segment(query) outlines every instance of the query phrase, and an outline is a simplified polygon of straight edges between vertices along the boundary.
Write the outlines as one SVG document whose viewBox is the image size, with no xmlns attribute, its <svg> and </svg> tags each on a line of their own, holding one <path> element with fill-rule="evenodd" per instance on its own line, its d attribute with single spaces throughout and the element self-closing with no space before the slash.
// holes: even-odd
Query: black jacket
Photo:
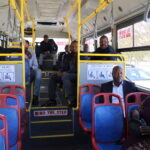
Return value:
<svg viewBox="0 0 150 150">
<path fill-rule="evenodd" d="M 55 52 L 53 51 L 57 52 L 58 48 L 58 47 L 53 39 L 49 39 L 48 43 L 45 43 L 43 40 L 40 44 L 40 51 L 43 52 L 50 51 L 51 52 Z"/>
<path fill-rule="evenodd" d="M 59 71 L 64 72 L 73 73 L 77 73 L 77 55 L 74 55 L 74 53 L 71 53 L 66 56 L 61 68 Z"/>
<path fill-rule="evenodd" d="M 101 49 L 100 47 L 96 49 L 97 50 L 93 53 L 98 54 L 114 54 L 115 52 L 111 46 L 109 46 L 105 49 Z M 91 57 L 91 60 L 115 60 L 115 57 L 111 56 L 113 57 L 108 56 L 110 57 L 104 56 L 94 56 L 96 57 Z"/>
<path fill-rule="evenodd" d="M 130 93 L 136 92 L 137 90 L 135 84 L 132 82 L 131 82 L 124 80 L 123 83 L 123 89 L 124 99 L 126 95 Z M 104 93 L 112 93 L 113 89 L 113 81 L 111 81 L 106 83 L 105 83 L 101 85 L 101 91 L 99 92 Z"/>
</svg>

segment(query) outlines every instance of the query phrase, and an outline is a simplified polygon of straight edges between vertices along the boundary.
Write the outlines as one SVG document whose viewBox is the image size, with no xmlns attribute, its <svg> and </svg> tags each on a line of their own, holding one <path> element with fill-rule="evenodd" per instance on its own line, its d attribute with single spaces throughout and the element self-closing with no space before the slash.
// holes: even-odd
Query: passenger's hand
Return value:
<svg viewBox="0 0 150 150">
<path fill-rule="evenodd" d="M 51 53 L 49 51 L 45 51 L 44 54 L 47 55 Z"/>
<path fill-rule="evenodd" d="M 60 77 L 64 74 L 61 72 L 57 72 L 57 76 Z"/>
</svg>

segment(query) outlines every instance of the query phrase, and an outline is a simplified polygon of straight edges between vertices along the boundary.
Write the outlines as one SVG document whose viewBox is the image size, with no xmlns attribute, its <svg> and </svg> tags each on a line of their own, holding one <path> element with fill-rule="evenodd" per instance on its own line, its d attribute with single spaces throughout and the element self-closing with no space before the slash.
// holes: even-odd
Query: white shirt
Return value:
<svg viewBox="0 0 150 150">
<path fill-rule="evenodd" d="M 116 86 L 113 82 L 113 88 L 112 93 L 115 94 L 119 95 L 121 99 L 123 110 L 124 116 L 125 118 L 125 106 L 124 99 L 123 86 L 123 82 L 118 86 Z M 119 103 L 119 101 L 116 97 L 112 97 L 112 103 Z"/>
</svg>

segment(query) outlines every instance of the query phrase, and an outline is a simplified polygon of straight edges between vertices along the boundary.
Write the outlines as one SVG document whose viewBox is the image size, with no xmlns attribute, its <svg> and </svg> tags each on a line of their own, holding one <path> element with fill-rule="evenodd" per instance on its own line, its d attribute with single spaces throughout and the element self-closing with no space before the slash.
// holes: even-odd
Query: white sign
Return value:
<svg viewBox="0 0 150 150">
<path fill-rule="evenodd" d="M 46 110 L 34 111 L 34 117 L 38 117 L 47 116 L 67 116 L 68 114 L 68 110 L 67 109 L 64 109 L 60 110 Z"/>
<path fill-rule="evenodd" d="M 0 65 L 0 82 L 15 82 L 15 69 L 14 65 Z"/>
<path fill-rule="evenodd" d="M 115 64 L 116 65 L 112 64 L 88 64 L 87 69 L 87 80 L 112 80 L 112 68 L 117 65 Z"/>
</svg>

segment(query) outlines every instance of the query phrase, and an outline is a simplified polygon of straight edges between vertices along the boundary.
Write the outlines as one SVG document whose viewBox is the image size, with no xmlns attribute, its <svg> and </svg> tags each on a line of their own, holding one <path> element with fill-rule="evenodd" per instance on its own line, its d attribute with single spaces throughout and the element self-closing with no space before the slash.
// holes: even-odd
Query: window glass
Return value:
<svg viewBox="0 0 150 150">
<path fill-rule="evenodd" d="M 89 48 L 89 52 L 94 52 L 95 51 L 94 48 L 94 39 L 90 39 L 88 40 L 84 43 L 88 44 Z"/>
<path fill-rule="evenodd" d="M 133 51 L 135 52 L 125 52 L 121 53 L 124 54 L 126 58 L 126 75 L 127 79 L 131 80 L 131 81 L 135 82 L 135 84 L 143 87 L 148 88 L 150 89 L 150 69 L 149 71 L 150 65 L 150 60 L 149 62 L 150 55 L 150 51 L 135 51 L 137 52 Z"/>
<path fill-rule="evenodd" d="M 132 26 L 133 28 L 132 24 L 131 26 L 126 27 L 119 30 L 118 31 L 117 35 L 118 33 L 118 48 L 126 48 L 133 47 L 133 30 Z"/>
<path fill-rule="evenodd" d="M 140 22 L 139 22 L 135 24 L 134 25 L 134 43 L 135 47 L 141 46 L 145 46 L 150 45 L 150 33 L 149 35 L 150 27 L 150 23 L 147 23 L 143 21 L 142 21 Z"/>
</svg>

